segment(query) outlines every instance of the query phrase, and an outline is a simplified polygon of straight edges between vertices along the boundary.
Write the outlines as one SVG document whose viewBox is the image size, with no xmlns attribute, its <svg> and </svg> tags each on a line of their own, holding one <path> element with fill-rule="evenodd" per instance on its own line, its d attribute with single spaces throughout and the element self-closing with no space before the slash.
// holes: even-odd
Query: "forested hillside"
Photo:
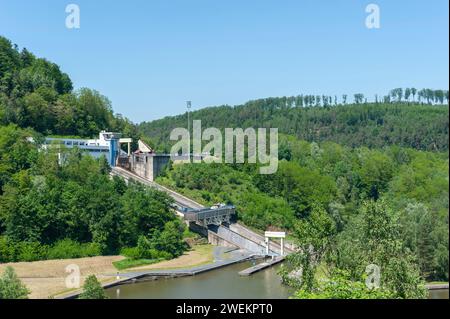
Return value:
<svg viewBox="0 0 450 319">
<path fill-rule="evenodd" d="M 157 181 L 205 204 L 225 202 L 236 205 L 239 222 L 260 230 L 285 230 L 300 250 L 290 256 L 282 271 L 283 281 L 296 288 L 297 298 L 423 298 L 427 296 L 423 281 L 448 281 L 449 263 L 449 126 L 448 91 L 408 88 L 393 90 L 387 95 L 370 104 L 362 94 L 354 94 L 354 104 L 347 104 L 348 96 L 337 97 L 302 95 L 294 97 L 261 99 L 233 107 L 226 106 L 206 108 L 192 113 L 190 118 L 202 120 L 202 126 L 220 128 L 279 127 L 279 167 L 274 175 L 259 175 L 257 164 L 197 164 L 169 165 Z M 61 158 L 55 151 L 39 151 L 43 136 L 51 134 L 91 137 L 103 129 L 118 131 L 135 139 L 144 135 L 155 149 L 168 152 L 173 143 L 168 138 L 173 127 L 187 127 L 187 114 L 136 125 L 114 114 L 108 99 L 90 88 L 73 91 L 71 79 L 51 62 L 36 57 L 25 49 L 21 50 L 0 36 L 0 262 L 25 261 L 58 258 L 69 258 L 120 253 L 133 259 L 158 260 L 179 256 L 186 248 L 183 238 L 184 226 L 171 211 L 172 200 L 164 193 L 108 176 L 110 167 L 104 158 L 96 159 L 82 155 L 78 149 L 64 150 Z M 375 264 L 382 268 L 382 284 L 379 290 L 368 290 L 365 284 L 366 266 Z M 301 276 L 290 276 L 299 269 Z"/>
<path fill-rule="evenodd" d="M 37 58 L 25 48 L 20 50 L 7 39 L 0 36 L 0 125 L 13 123 L 23 128 L 32 128 L 38 132 L 48 135 L 54 134 L 87 137 L 97 136 L 99 131 L 104 130 L 120 131 L 129 136 L 136 137 L 135 125 L 126 119 L 114 116 L 110 101 L 95 90 L 84 88 L 74 92 L 72 82 L 67 74 L 63 73 L 57 65 L 42 58 Z"/>
<path fill-rule="evenodd" d="M 133 184 L 128 185 L 120 178 L 111 179 L 106 158 L 96 159 L 89 156 L 82 156 L 78 149 L 68 150 L 62 156 L 66 159 L 62 166 L 58 159 L 58 150 L 39 152 L 38 145 L 27 142 L 26 137 L 33 133 L 11 125 L 0 128 L 0 166 L 1 170 L 0 199 L 0 262 L 29 261 L 49 259 L 71 258 L 122 253 L 133 257 L 144 258 L 169 258 L 179 255 L 184 249 L 182 238 L 183 226 L 172 212 L 170 206 L 173 200 L 164 193 Z"/>
<path fill-rule="evenodd" d="M 421 99 L 421 103 L 413 102 L 408 94 L 408 100 L 398 98 L 391 102 L 386 97 L 386 102 L 381 103 L 361 103 L 349 105 L 341 104 L 304 104 L 305 96 L 261 99 L 233 107 L 225 106 L 205 108 L 191 113 L 190 119 L 201 120 L 203 128 L 212 127 L 222 129 L 226 128 L 269 127 L 278 128 L 279 132 L 295 136 L 299 139 L 311 142 L 317 142 L 330 141 L 352 147 L 366 146 L 372 148 L 377 148 L 392 145 L 414 148 L 419 150 L 440 151 L 448 150 L 449 128 L 449 112 L 448 105 L 434 105 L 422 103 L 427 101 L 439 103 L 444 99 Z M 176 127 L 187 127 L 187 113 L 154 121 L 140 124 L 140 130 L 151 139 L 156 147 L 163 151 L 170 151 L 169 136 L 171 130 Z M 440 92 L 439 96 L 448 95 L 444 91 L 422 90 L 426 92 Z"/>
<path fill-rule="evenodd" d="M 157 181 L 208 205 L 221 201 L 236 205 L 239 221 L 257 229 L 286 230 L 300 248 L 299 252 L 290 256 L 282 273 L 284 282 L 296 288 L 298 298 L 422 298 L 427 295 L 422 285 L 424 280 L 448 281 L 449 192 L 448 145 L 449 132 L 448 105 L 448 91 L 436 90 L 394 89 L 380 102 L 368 103 L 361 94 L 355 94 L 355 104 L 346 104 L 347 96 L 339 103 L 329 97 L 305 96 L 263 99 L 232 107 L 226 106 L 206 108 L 190 113 L 190 120 L 201 120 L 203 129 L 210 127 L 224 128 L 275 127 L 280 130 L 278 171 L 272 175 L 260 175 L 256 164 L 185 164 L 172 166 Z M 171 128 L 187 126 L 187 114 L 141 124 L 140 129 L 159 150 L 168 152 L 173 144 L 169 139 Z M 382 288 L 373 292 L 365 286 L 366 266 L 374 264 L 382 269 Z M 300 278 L 290 275 L 302 268 Z"/>
<path fill-rule="evenodd" d="M 122 132 L 127 136 L 138 138 L 136 126 L 127 120 L 113 115 L 110 102 L 96 91 L 85 88 L 74 92 L 69 76 L 60 71 L 58 66 L 44 59 L 37 58 L 25 49 L 20 51 L 6 39 L 0 36 L 0 263 L 9 262 L 82 257 L 120 253 L 130 258 L 151 260 L 168 259 L 181 254 L 186 248 L 183 238 L 184 225 L 176 218 L 171 209 L 172 200 L 164 193 L 133 184 L 127 185 L 119 178 L 111 179 L 109 175 L 110 168 L 105 158 L 95 159 L 82 155 L 79 149 L 52 151 L 39 151 L 44 135 L 54 134 L 87 137 L 95 137 L 102 129 Z M 30 142 L 29 137 L 33 137 L 34 143 Z"/>
<path fill-rule="evenodd" d="M 352 148 L 331 142 L 309 143 L 290 136 L 281 136 L 280 140 L 285 154 L 275 175 L 259 175 L 257 166 L 250 164 L 182 164 L 171 167 L 157 181 L 207 205 L 222 202 L 236 204 L 239 221 L 257 229 L 287 230 L 291 238 L 302 248 L 302 253 L 291 255 L 283 276 L 286 283 L 298 289 L 297 298 L 328 298 L 340 296 L 344 298 L 420 298 L 426 296 L 424 290 L 418 289 L 422 279 L 448 281 L 449 244 L 448 193 L 449 185 L 448 154 L 422 151 L 394 146 L 378 149 Z M 383 290 L 368 292 L 363 281 L 368 264 L 376 264 L 382 268 Z M 343 287 L 321 286 L 321 279 L 325 276 L 339 283 Z M 300 268 L 304 270 L 300 281 L 291 279 L 289 269 L 294 270 Z"/>
</svg>

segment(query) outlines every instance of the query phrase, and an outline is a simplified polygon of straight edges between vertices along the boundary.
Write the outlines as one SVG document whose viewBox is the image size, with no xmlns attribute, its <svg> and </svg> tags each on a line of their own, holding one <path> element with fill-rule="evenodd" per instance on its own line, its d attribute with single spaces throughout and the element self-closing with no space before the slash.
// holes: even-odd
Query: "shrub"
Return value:
<svg viewBox="0 0 450 319">
<path fill-rule="evenodd" d="M 65 239 L 57 242 L 51 246 L 44 245 L 37 242 L 16 242 L 11 240 L 5 236 L 0 236 L 0 262 L 27 262 L 50 259 L 63 259 L 89 257 L 101 255 L 101 250 L 99 244 L 95 243 L 79 243 L 69 239 Z"/>
<path fill-rule="evenodd" d="M 105 293 L 105 292 L 100 283 L 94 275 L 91 275 L 87 277 L 83 286 L 83 292 L 80 294 L 79 299 L 108 299 L 108 298 Z"/>
<path fill-rule="evenodd" d="M 20 261 L 28 262 L 46 259 L 48 251 L 48 246 L 42 245 L 38 242 L 20 242 L 15 244 L 17 249 L 15 260 Z"/>
<path fill-rule="evenodd" d="M 113 266 L 114 265 L 116 269 L 120 270 L 132 268 L 142 266 L 153 264 L 161 261 L 164 259 L 134 259 L 126 258 L 126 259 L 118 261 L 113 262 Z"/>
<path fill-rule="evenodd" d="M 147 238 L 143 237 L 139 239 L 137 247 L 129 247 L 121 249 L 120 253 L 121 255 L 133 260 L 168 260 L 173 258 L 174 256 L 170 253 L 166 251 L 163 251 L 152 248 L 150 243 Z"/>
<path fill-rule="evenodd" d="M 14 261 L 15 251 L 13 246 L 8 242 L 7 237 L 4 236 L 0 236 L 0 263 L 5 263 Z"/>
<path fill-rule="evenodd" d="M 161 259 L 168 260 L 173 258 L 174 256 L 170 253 L 166 251 L 161 251 L 154 249 L 150 249 L 148 252 L 148 256 L 153 259 Z"/>
<path fill-rule="evenodd" d="M 139 247 L 131 247 L 133 248 L 125 247 L 127 248 L 122 248 L 120 252 L 120 255 L 133 259 L 139 259 L 140 257 L 140 252 L 138 248 Z"/>
<path fill-rule="evenodd" d="M 99 244 L 93 243 L 88 243 L 82 244 L 69 239 L 65 239 L 55 243 L 49 250 L 48 255 L 48 259 L 60 259 L 79 258 L 86 257 L 97 256 L 101 254 L 101 250 Z"/>
<path fill-rule="evenodd" d="M 8 266 L 5 270 L 3 274 L 0 278 L 0 299 L 27 299 L 28 295 L 30 292 L 26 287 L 19 279 L 16 274 L 13 268 Z"/>
</svg>

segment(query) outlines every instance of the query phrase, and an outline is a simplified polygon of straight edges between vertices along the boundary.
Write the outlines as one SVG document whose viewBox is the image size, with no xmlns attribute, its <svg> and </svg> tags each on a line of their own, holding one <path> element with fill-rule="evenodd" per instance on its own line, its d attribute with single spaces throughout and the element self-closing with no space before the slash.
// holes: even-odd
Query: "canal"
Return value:
<svg viewBox="0 0 450 319">
<path fill-rule="evenodd" d="M 277 273 L 280 265 L 265 270 L 250 276 L 240 276 L 238 272 L 252 266 L 252 262 L 244 262 L 196 275 L 176 278 L 163 278 L 152 281 L 139 282 L 132 284 L 114 287 L 106 290 L 107 294 L 110 298 L 133 299 L 183 299 L 187 298 L 194 299 L 202 299 L 206 298 L 217 299 L 227 299 L 231 298 L 242 299 L 287 299 L 290 295 L 290 289 L 281 283 L 280 278 Z"/>
<path fill-rule="evenodd" d="M 222 299 L 287 299 L 292 294 L 292 290 L 282 284 L 280 278 L 277 273 L 280 265 L 264 270 L 251 276 L 240 276 L 238 272 L 252 266 L 252 262 L 244 262 L 197 275 L 177 278 L 161 278 L 157 280 L 139 282 L 110 288 L 106 290 L 107 295 L 113 299 Z M 449 299 L 449 289 L 444 290 L 434 290 L 430 291 L 430 299 Z"/>
</svg>

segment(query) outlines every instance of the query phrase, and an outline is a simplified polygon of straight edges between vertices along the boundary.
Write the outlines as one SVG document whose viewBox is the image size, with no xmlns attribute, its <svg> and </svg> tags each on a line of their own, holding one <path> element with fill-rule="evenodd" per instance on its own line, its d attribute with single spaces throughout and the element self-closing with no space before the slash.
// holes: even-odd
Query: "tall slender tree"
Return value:
<svg viewBox="0 0 450 319">
<path fill-rule="evenodd" d="M 405 91 L 404 96 L 406 101 L 409 102 L 409 101 L 411 94 L 411 90 L 410 88 L 406 88 Z"/>
<path fill-rule="evenodd" d="M 417 92 L 417 89 L 415 88 L 411 88 L 411 93 L 413 96 L 413 100 L 415 103 L 415 96 Z"/>
</svg>

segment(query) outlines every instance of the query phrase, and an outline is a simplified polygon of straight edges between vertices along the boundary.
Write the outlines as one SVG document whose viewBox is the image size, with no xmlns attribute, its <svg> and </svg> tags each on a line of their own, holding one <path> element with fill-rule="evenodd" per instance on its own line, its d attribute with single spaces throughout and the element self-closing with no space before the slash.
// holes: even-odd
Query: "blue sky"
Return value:
<svg viewBox="0 0 450 319">
<path fill-rule="evenodd" d="M 159 1 L 53 0 L 32 1 L 26 0 L 0 0 L 0 34 L 7 37 L 17 44 L 60 65 L 62 70 L 70 75 L 76 88 L 87 87 L 98 90 L 112 101 L 115 112 L 121 113 L 137 123 L 185 112 L 185 100 L 192 100 L 193 109 L 222 104 L 239 104 L 255 98 L 296 95 L 301 93 L 339 95 L 363 92 L 371 99 L 376 93 L 383 94 L 393 87 L 424 87 L 448 89 L 449 49 L 448 37 L 448 0 L 385 0 L 380 1 L 340 0 L 272 0 L 163 0 Z M 370 3 L 377 3 L 381 10 L 381 29 L 369 29 L 365 28 L 366 6 Z M 71 3 L 79 4 L 81 14 L 81 29 L 67 29 L 65 7 Z"/>
</svg>

